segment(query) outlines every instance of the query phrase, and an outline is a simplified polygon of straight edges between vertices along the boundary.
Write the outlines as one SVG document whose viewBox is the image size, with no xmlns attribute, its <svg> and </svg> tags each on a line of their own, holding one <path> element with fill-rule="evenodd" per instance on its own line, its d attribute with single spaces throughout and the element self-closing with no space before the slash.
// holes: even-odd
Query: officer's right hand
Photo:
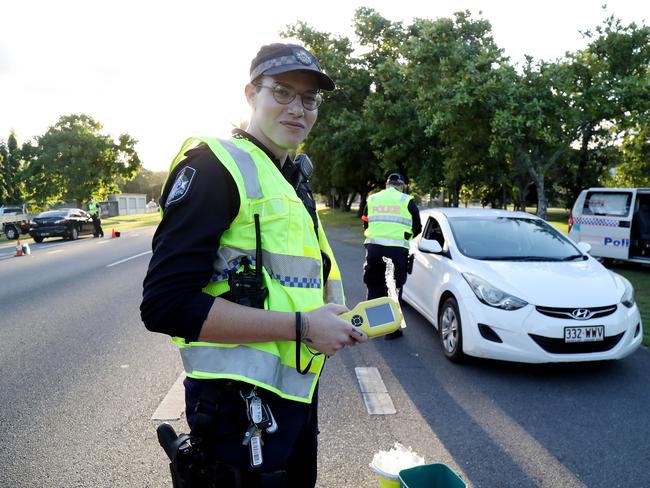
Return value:
<svg viewBox="0 0 650 488">
<path fill-rule="evenodd" d="M 339 315 L 349 311 L 346 306 L 335 304 L 328 304 L 324 306 L 302 314 L 303 316 L 303 342 L 315 349 L 329 356 L 333 355 L 340 349 L 346 346 L 351 346 L 369 341 L 367 335 L 356 328 L 346 320 L 342 319 Z"/>
</svg>

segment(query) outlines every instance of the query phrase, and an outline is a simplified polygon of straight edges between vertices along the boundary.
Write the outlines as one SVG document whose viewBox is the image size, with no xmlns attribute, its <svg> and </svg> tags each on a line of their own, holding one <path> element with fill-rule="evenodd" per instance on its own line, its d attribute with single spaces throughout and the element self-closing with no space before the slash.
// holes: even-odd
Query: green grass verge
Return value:
<svg viewBox="0 0 650 488">
<path fill-rule="evenodd" d="M 650 347 L 650 267 L 638 265 L 631 263 L 618 263 L 611 266 L 611 270 L 627 278 L 634 285 L 636 301 L 640 311 L 644 325 L 644 344 Z M 338 230 L 347 230 L 345 241 L 352 244 L 357 243 L 361 245 L 363 238 L 362 226 L 356 215 L 356 211 L 346 212 L 329 208 L 319 208 L 320 219 L 326 228 L 332 227 Z M 553 208 L 548 210 L 547 221 L 559 230 L 567 234 L 568 217 L 569 213 L 566 209 Z M 532 214 L 535 209 L 530 209 Z"/>
<path fill-rule="evenodd" d="M 155 225 L 158 225 L 161 219 L 159 211 L 154 213 L 138 214 L 111 217 L 109 218 L 102 218 L 102 227 L 106 235 L 110 234 L 110 233 L 113 228 L 117 231 L 139 227 Z"/>
<path fill-rule="evenodd" d="M 643 342 L 646 346 L 650 346 L 650 266 L 638 265 L 635 263 L 627 263 L 617 262 L 608 268 L 623 276 L 629 280 L 635 289 L 635 300 L 640 311 L 644 328 L 644 338 Z"/>
</svg>

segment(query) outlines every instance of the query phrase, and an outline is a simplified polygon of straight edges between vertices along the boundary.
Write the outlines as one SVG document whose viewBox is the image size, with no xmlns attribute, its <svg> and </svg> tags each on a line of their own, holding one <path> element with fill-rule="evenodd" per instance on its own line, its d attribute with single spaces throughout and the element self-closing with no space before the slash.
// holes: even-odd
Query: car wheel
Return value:
<svg viewBox="0 0 650 488">
<path fill-rule="evenodd" d="M 33 237 L 33 239 L 36 243 L 40 243 L 43 242 L 44 238 L 42 237 Z"/>
<path fill-rule="evenodd" d="M 438 319 L 440 339 L 444 354 L 451 362 L 461 362 L 465 356 L 462 350 L 462 332 L 461 319 L 456 299 L 451 297 L 446 299 L 440 310 Z"/>
<path fill-rule="evenodd" d="M 70 233 L 70 240 L 77 240 L 79 236 L 79 234 L 78 230 L 76 226 L 73 226 Z"/>
<path fill-rule="evenodd" d="M 19 235 L 18 231 L 15 227 L 10 225 L 5 228 L 5 234 L 7 239 L 10 240 L 14 240 L 18 239 Z"/>
</svg>

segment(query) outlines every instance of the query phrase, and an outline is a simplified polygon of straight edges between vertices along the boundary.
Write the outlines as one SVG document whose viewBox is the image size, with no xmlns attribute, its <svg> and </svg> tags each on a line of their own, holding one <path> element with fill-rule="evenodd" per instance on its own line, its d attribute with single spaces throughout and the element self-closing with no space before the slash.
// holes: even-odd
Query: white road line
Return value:
<svg viewBox="0 0 650 488">
<path fill-rule="evenodd" d="M 104 240 L 100 241 L 96 244 L 99 245 L 106 244 L 111 242 L 113 241 L 107 240 Z"/>
<path fill-rule="evenodd" d="M 185 408 L 185 402 L 183 382 L 185 375 L 183 372 L 178 378 L 165 397 L 159 405 L 150 420 L 179 420 Z"/>
<path fill-rule="evenodd" d="M 55 250 L 47 251 L 46 254 L 51 254 L 64 252 L 66 250 L 62 249 L 57 249 Z"/>
<path fill-rule="evenodd" d="M 111 267 L 128 261 L 145 255 L 153 252 L 150 250 L 130 257 L 113 263 L 107 265 L 106 267 Z"/>
<path fill-rule="evenodd" d="M 382 415 L 395 414 L 396 410 L 390 396 L 378 370 L 374 367 L 355 367 L 355 371 L 359 384 L 364 402 L 366 406 L 368 413 L 372 415 Z"/>
</svg>

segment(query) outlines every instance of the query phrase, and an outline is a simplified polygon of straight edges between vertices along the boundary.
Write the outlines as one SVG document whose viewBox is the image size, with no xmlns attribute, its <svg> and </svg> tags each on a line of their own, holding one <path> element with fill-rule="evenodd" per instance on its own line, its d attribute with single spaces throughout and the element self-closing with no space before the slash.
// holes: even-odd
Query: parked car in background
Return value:
<svg viewBox="0 0 650 488">
<path fill-rule="evenodd" d="M 94 230 L 92 219 L 90 215 L 83 210 L 76 208 L 62 208 L 64 209 L 51 210 L 42 212 L 33 218 L 29 231 L 30 236 L 38 243 L 42 242 L 47 237 L 62 237 L 65 239 L 76 240 L 79 236 L 84 235 L 93 234 Z"/>
<path fill-rule="evenodd" d="M 589 246 L 584 243 L 576 244 L 543 220 L 529 213 L 487 209 L 440 208 L 421 211 L 424 232 L 410 243 L 414 259 L 412 272 L 403 289 L 403 299 L 419 312 L 437 328 L 444 353 L 452 362 L 462 360 L 465 355 L 528 363 L 592 361 L 623 358 L 639 348 L 643 335 L 640 314 L 634 299 L 634 289 L 627 279 L 608 270 L 588 254 Z"/>
<path fill-rule="evenodd" d="M 589 188 L 581 192 L 573 206 L 569 220 L 569 236 L 576 242 L 587 242 L 591 247 L 590 254 L 602 261 L 614 259 L 642 263 L 650 263 L 650 188 Z"/>
</svg>

